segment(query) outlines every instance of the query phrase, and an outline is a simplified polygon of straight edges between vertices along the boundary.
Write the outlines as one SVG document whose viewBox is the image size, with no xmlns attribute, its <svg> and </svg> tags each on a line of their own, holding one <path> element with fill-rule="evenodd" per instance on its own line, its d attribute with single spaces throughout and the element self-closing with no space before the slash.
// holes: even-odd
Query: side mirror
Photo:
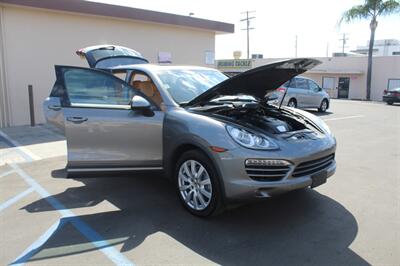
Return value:
<svg viewBox="0 0 400 266">
<path fill-rule="evenodd" d="M 132 110 L 145 110 L 150 109 L 151 105 L 146 99 L 140 96 L 136 95 L 132 98 L 130 105 Z"/>
<path fill-rule="evenodd" d="M 279 98 L 278 95 L 274 94 L 270 94 L 272 95 L 267 95 L 266 94 L 265 99 L 268 103 L 268 101 L 274 101 L 278 99 Z"/>
</svg>

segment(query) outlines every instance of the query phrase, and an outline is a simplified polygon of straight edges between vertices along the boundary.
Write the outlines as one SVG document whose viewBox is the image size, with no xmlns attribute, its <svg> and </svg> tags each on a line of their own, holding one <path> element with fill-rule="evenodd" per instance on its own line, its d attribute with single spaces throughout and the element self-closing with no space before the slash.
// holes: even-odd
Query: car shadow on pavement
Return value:
<svg viewBox="0 0 400 266">
<path fill-rule="evenodd" d="M 111 245 L 122 245 L 120 251 L 129 259 L 131 251 L 145 241 L 150 241 L 149 236 L 161 232 L 203 257 L 215 263 L 225 265 L 305 265 L 367 265 L 369 264 L 349 248 L 357 234 L 358 228 L 355 218 L 348 210 L 336 201 L 311 189 L 293 192 L 279 197 L 243 206 L 226 212 L 218 216 L 205 219 L 195 217 L 185 211 L 179 202 L 172 183 L 156 174 L 133 174 L 129 176 L 113 176 L 109 178 L 78 178 L 84 184 L 79 187 L 73 187 L 53 196 L 69 209 L 90 207 L 107 200 L 118 210 L 77 216 L 101 235 Z M 42 260 L 55 257 L 87 252 L 94 249 L 80 249 L 62 248 L 74 246 L 87 247 L 89 242 L 82 237 L 73 237 L 73 226 L 66 226 L 68 217 L 59 222 L 64 226 L 55 232 L 30 260 Z M 45 200 L 45 198 L 23 207 L 29 212 L 54 211 Z M 157 243 L 152 251 L 157 257 L 168 258 L 174 250 L 167 245 Z M 53 175 L 59 178 L 63 171 L 56 170 Z M 56 249 L 65 251 L 53 253 L 43 251 Z M 186 263 L 178 259 L 174 263 Z M 155 248 L 163 246 L 166 250 Z"/>
<path fill-rule="evenodd" d="M 306 111 L 316 116 L 328 116 L 333 114 L 333 113 L 329 111 L 323 112 L 318 112 L 320 111 L 306 109 Z"/>
</svg>

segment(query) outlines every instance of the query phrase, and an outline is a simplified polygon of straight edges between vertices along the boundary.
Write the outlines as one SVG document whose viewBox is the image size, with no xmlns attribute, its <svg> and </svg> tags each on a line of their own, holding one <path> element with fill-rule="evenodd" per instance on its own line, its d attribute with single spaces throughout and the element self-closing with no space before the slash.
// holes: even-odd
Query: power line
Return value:
<svg viewBox="0 0 400 266">
<path fill-rule="evenodd" d="M 298 37 L 299 36 L 295 35 L 295 58 L 297 58 L 298 43 Z"/>
<path fill-rule="evenodd" d="M 242 21 L 246 21 L 246 28 L 241 30 L 246 30 L 247 32 L 247 59 L 250 59 L 250 44 L 249 35 L 249 31 L 255 29 L 253 26 L 251 29 L 250 24 L 250 20 L 255 18 L 255 16 L 251 17 L 249 17 L 249 13 L 255 13 L 255 11 L 246 11 L 241 13 L 242 14 L 246 14 L 246 18 L 239 20 Z"/>
</svg>

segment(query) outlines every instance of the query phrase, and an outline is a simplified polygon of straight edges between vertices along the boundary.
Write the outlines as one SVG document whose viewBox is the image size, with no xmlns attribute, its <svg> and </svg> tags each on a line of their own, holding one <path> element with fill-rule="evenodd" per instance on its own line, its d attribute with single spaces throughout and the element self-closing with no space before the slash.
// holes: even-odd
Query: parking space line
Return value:
<svg viewBox="0 0 400 266">
<path fill-rule="evenodd" d="M 323 121 L 330 121 L 341 120 L 350 119 L 357 118 L 361 118 L 365 116 L 363 115 L 356 115 L 352 116 L 349 116 L 343 117 L 323 119 Z"/>
<path fill-rule="evenodd" d="M 116 265 L 135 265 L 130 261 L 107 241 L 102 238 L 98 233 L 83 221 L 77 217 L 72 211 L 68 209 L 59 201 L 55 198 L 36 181 L 24 171 L 15 163 L 11 163 L 10 165 L 13 171 L 17 172 L 24 180 L 28 184 L 31 186 L 32 191 L 34 190 L 43 198 L 55 209 L 60 213 L 63 218 L 68 217 L 71 222 L 77 230 L 83 234 L 87 239 Z M 25 263 L 30 257 L 34 255 L 37 249 L 36 245 L 45 243 L 58 227 L 53 226 L 49 229 L 23 253 L 14 263 Z M 0 136 L 9 146 L 14 147 L 23 157 L 26 161 L 30 162 L 36 160 L 40 160 L 41 158 L 22 146 L 16 141 L 12 139 L 0 129 Z"/>
<path fill-rule="evenodd" d="M 35 190 L 34 188 L 30 187 L 30 188 L 20 193 L 12 198 L 1 204 L 0 205 L 0 212 L 18 201 L 29 194 Z"/>
<path fill-rule="evenodd" d="M 78 230 L 94 245 L 113 262 L 117 265 L 135 265 L 130 261 L 122 254 L 105 240 L 93 229 L 83 221 L 75 215 L 72 211 L 68 209 L 59 201 L 55 198 L 30 176 L 24 171 L 15 164 L 9 164 L 25 181 L 27 183 L 39 193 L 41 197 L 45 199 L 48 203 L 62 215 L 62 217 L 69 217 L 71 222 L 75 227 Z M 46 235 L 49 237 L 52 235 Z"/>
<path fill-rule="evenodd" d="M 10 138 L 7 134 L 0 130 L 0 138 L 3 139 L 4 142 L 11 147 L 15 147 L 20 154 L 24 159 L 28 161 L 39 160 L 42 158 L 33 153 L 29 150 L 23 146 L 18 142 Z"/>
<path fill-rule="evenodd" d="M 4 177 L 15 172 L 15 170 L 10 170 L 5 172 L 1 174 L 0 173 L 0 178 Z"/>
<path fill-rule="evenodd" d="M 57 231 L 62 227 L 63 220 L 59 220 L 55 223 L 42 235 L 32 244 L 13 262 L 9 265 L 17 265 L 19 266 L 24 264 L 33 256 L 37 253 L 42 245 Z"/>
</svg>

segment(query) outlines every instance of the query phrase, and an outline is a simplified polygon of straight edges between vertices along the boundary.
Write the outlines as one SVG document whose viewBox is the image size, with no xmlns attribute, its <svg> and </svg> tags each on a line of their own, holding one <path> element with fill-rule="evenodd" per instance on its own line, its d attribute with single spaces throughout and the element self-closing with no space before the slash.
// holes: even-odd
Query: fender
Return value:
<svg viewBox="0 0 400 266">
<path fill-rule="evenodd" d="M 174 172 L 176 165 L 175 165 L 179 157 L 182 153 L 186 151 L 194 148 L 199 150 L 203 152 L 212 162 L 214 167 L 217 172 L 223 198 L 225 198 L 225 190 L 224 183 L 221 177 L 222 175 L 220 170 L 219 165 L 215 159 L 215 156 L 209 147 L 209 143 L 203 139 L 195 135 L 191 134 L 180 135 L 179 138 L 174 138 L 166 137 L 164 133 L 163 156 L 163 165 L 165 176 L 169 179 L 174 182 Z"/>
</svg>

